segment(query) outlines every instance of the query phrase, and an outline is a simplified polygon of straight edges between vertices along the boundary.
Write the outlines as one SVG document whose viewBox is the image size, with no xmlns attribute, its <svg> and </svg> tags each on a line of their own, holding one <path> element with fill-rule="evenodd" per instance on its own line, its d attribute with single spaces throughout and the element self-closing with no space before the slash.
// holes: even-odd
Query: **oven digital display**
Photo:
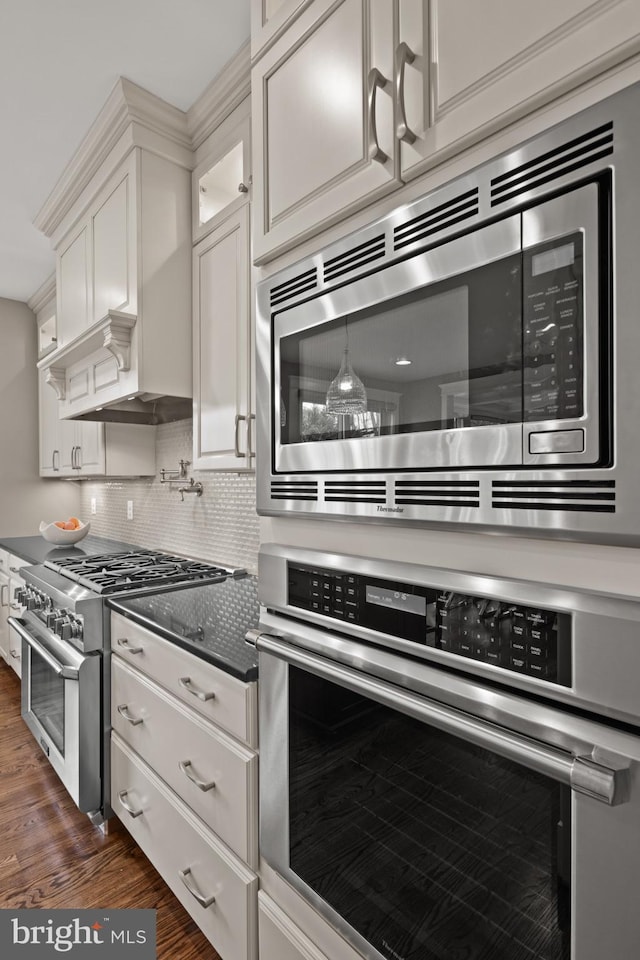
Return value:
<svg viewBox="0 0 640 960">
<path fill-rule="evenodd" d="M 368 603 L 424 617 L 426 616 L 426 598 L 422 596 L 411 595 L 397 590 L 392 590 L 367 584 L 365 590 L 365 598 Z"/>
<path fill-rule="evenodd" d="M 573 265 L 575 261 L 575 248 L 573 243 L 567 243 L 539 253 L 532 256 L 532 275 L 536 276 L 568 266 Z"/>
</svg>

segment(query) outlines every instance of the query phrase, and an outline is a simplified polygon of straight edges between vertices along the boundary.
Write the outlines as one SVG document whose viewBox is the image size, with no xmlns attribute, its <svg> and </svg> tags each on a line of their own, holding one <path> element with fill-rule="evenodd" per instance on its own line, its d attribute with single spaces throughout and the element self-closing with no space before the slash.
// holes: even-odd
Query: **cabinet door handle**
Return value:
<svg viewBox="0 0 640 960">
<path fill-rule="evenodd" d="M 191 782 L 197 786 L 201 791 L 206 792 L 215 787 L 215 781 L 204 781 L 195 776 L 195 775 L 192 771 L 192 764 L 190 760 L 185 761 L 179 761 L 178 764 L 179 768 Z"/>
<path fill-rule="evenodd" d="M 76 467 L 79 471 L 82 467 L 81 446 L 77 446 L 76 449 Z"/>
<path fill-rule="evenodd" d="M 129 653 L 134 655 L 139 654 L 144 652 L 144 648 L 140 646 L 136 647 L 130 645 L 128 638 L 118 638 L 116 642 L 120 646 L 124 647 Z"/>
<path fill-rule="evenodd" d="M 73 446 L 71 452 L 71 468 L 75 470 L 75 456 L 76 446 Z"/>
<path fill-rule="evenodd" d="M 121 716 L 125 719 L 132 725 L 138 725 L 143 723 L 143 718 L 136 718 L 131 715 L 128 711 L 128 704 L 117 705 L 117 709 Z"/>
<path fill-rule="evenodd" d="M 21 654 L 14 649 L 12 647 L 9 652 L 11 657 L 15 659 L 19 659 L 21 655 Z"/>
<path fill-rule="evenodd" d="M 234 446 L 234 452 L 236 458 L 244 458 L 247 454 L 239 450 L 239 425 L 241 421 L 245 421 L 246 419 L 245 415 L 236 414 L 235 419 Z"/>
<path fill-rule="evenodd" d="M 255 452 L 253 448 L 252 425 L 256 418 L 254 414 L 249 414 L 247 417 L 247 448 L 248 454 L 250 458 L 254 458 L 256 456 Z"/>
<path fill-rule="evenodd" d="M 240 182 L 238 186 L 238 191 L 241 193 L 248 193 L 248 187 L 244 182 Z"/>
<path fill-rule="evenodd" d="M 123 790 L 118 792 L 118 798 L 124 808 L 129 814 L 132 818 L 136 818 L 140 816 L 144 812 L 142 808 L 138 809 L 134 809 L 125 799 L 128 795 L 128 790 Z"/>
<path fill-rule="evenodd" d="M 406 64 L 412 64 L 415 59 L 415 55 L 406 42 L 402 41 L 397 47 L 395 54 L 395 89 L 398 120 L 396 131 L 397 139 L 408 144 L 413 144 L 416 139 L 416 135 L 409 127 L 407 122 L 404 92 L 405 68 Z"/>
<path fill-rule="evenodd" d="M 383 164 L 389 159 L 387 154 L 380 148 L 377 137 L 376 118 L 376 109 L 377 89 L 386 87 L 388 81 L 378 69 L 374 67 L 370 71 L 368 75 L 368 120 L 369 138 L 368 155 L 370 160 L 374 160 Z"/>
<path fill-rule="evenodd" d="M 197 698 L 202 701 L 207 701 L 215 698 L 215 692 L 206 692 L 196 689 L 193 685 L 190 677 L 184 677 L 179 679 L 180 685 Z"/>
<path fill-rule="evenodd" d="M 207 908 L 215 902 L 215 896 L 205 897 L 197 888 L 192 878 L 191 868 L 186 868 L 184 871 L 179 869 L 178 874 L 187 889 L 202 907 Z"/>
<path fill-rule="evenodd" d="M 9 588 L 7 584 L 2 584 L 0 591 L 0 606 L 7 606 L 9 601 L 8 596 L 9 598 Z"/>
<path fill-rule="evenodd" d="M 58 472 L 60 468 L 59 465 L 60 458 L 60 454 L 59 450 L 55 449 L 52 454 L 52 469 L 54 472 Z M 56 463 L 56 457 L 57 459 L 57 466 Z"/>
</svg>

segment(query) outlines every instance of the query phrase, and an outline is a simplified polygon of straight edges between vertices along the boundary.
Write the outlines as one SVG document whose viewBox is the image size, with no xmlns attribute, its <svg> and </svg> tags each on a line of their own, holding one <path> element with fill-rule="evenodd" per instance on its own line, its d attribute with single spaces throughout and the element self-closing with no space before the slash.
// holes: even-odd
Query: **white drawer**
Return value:
<svg viewBox="0 0 640 960">
<path fill-rule="evenodd" d="M 112 734 L 111 749 L 111 803 L 115 812 L 168 885 L 224 960 L 257 960 L 257 877 L 237 858 L 233 856 L 166 786 L 130 750 L 116 734 Z M 180 876 L 180 872 L 190 871 L 185 878 L 206 898 L 215 897 L 215 901 L 208 906 L 202 906 L 189 891 Z"/>
<path fill-rule="evenodd" d="M 258 895 L 259 929 L 260 960 L 327 960 L 326 956 L 312 942 L 268 896 L 261 891 Z"/>
<path fill-rule="evenodd" d="M 117 657 L 112 657 L 111 723 L 113 728 L 153 769 L 240 857 L 253 866 L 257 866 L 257 757 L 255 753 L 214 727 L 161 688 L 130 668 Z M 214 786 L 204 789 L 193 782 L 192 777 L 204 784 Z"/>
<path fill-rule="evenodd" d="M 257 747 L 257 684 L 243 682 L 117 613 L 111 612 L 111 645 L 112 651 L 153 679 L 204 716 L 251 745 Z M 214 693 L 213 698 L 203 699 L 197 694 L 204 695 Z"/>
<path fill-rule="evenodd" d="M 19 576 L 19 572 L 22 567 L 30 565 L 29 562 L 12 554 L 7 554 L 8 572 L 15 577 L 15 576 Z"/>
</svg>

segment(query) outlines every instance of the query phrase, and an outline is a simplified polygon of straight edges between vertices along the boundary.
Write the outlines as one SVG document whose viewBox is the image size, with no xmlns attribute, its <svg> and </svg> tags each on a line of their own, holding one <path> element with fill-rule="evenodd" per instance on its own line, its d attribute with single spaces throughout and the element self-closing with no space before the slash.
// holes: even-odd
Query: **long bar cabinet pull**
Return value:
<svg viewBox="0 0 640 960">
<path fill-rule="evenodd" d="M 124 647 L 129 654 L 136 655 L 144 652 L 144 648 L 140 646 L 136 647 L 130 645 L 128 638 L 119 638 L 115 641 L 118 645 Z"/>
<path fill-rule="evenodd" d="M 59 464 L 60 460 L 60 453 L 58 449 L 54 449 L 52 453 L 52 469 L 54 472 L 58 472 L 60 468 Z M 55 464 L 57 459 L 57 465 Z"/>
<path fill-rule="evenodd" d="M 132 818 L 136 818 L 140 816 L 144 812 L 142 808 L 138 809 L 134 809 L 125 799 L 128 795 L 128 790 L 123 790 L 118 792 L 118 798 L 124 808 L 129 814 Z"/>
<path fill-rule="evenodd" d="M 139 717 L 139 718 L 134 717 L 129 713 L 127 704 L 122 704 L 117 706 L 117 709 L 121 716 L 126 720 L 132 725 L 138 725 L 143 723 L 143 718 Z"/>
<path fill-rule="evenodd" d="M 191 894 L 203 908 L 207 908 L 215 902 L 215 896 L 206 897 L 198 890 L 192 877 L 191 867 L 189 867 L 184 870 L 178 870 L 178 875 L 187 889 Z"/>
<path fill-rule="evenodd" d="M 378 141 L 376 119 L 376 110 L 377 90 L 386 86 L 388 81 L 380 71 L 375 67 L 370 70 L 368 77 L 368 122 L 369 138 L 368 155 L 370 160 L 374 160 L 383 164 L 390 158 L 381 148 Z"/>
<path fill-rule="evenodd" d="M 398 120 L 396 131 L 396 138 L 408 144 L 413 144 L 416 139 L 416 135 L 408 126 L 406 115 L 406 108 L 404 94 L 405 70 L 406 64 L 412 64 L 415 59 L 415 55 L 406 42 L 402 41 L 397 47 L 395 53 L 395 89 Z"/>
<path fill-rule="evenodd" d="M 204 781 L 198 778 L 192 771 L 192 763 L 189 759 L 185 761 L 178 761 L 178 767 L 192 783 L 198 787 L 201 791 L 206 792 L 212 789 L 216 786 L 215 781 Z"/>
<path fill-rule="evenodd" d="M 207 692 L 196 689 L 193 685 L 190 677 L 183 677 L 179 679 L 180 685 L 186 689 L 190 693 L 202 701 L 207 701 L 215 698 L 215 693 L 211 691 Z"/>
<path fill-rule="evenodd" d="M 234 446 L 234 453 L 236 458 L 244 458 L 247 454 L 239 449 L 239 426 L 240 422 L 246 420 L 246 415 L 236 414 L 235 419 Z"/>
</svg>

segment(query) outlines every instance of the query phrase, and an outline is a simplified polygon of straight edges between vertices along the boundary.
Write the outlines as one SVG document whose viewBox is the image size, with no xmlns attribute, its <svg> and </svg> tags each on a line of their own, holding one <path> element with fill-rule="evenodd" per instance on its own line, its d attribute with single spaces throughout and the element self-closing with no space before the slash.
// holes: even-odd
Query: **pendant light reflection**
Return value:
<svg viewBox="0 0 640 960">
<path fill-rule="evenodd" d="M 364 385 L 353 369 L 349 354 L 347 317 L 345 320 L 345 345 L 341 365 L 338 373 L 329 386 L 326 397 L 326 410 L 328 414 L 349 415 L 355 415 L 365 413 L 367 409 L 367 394 Z"/>
</svg>

